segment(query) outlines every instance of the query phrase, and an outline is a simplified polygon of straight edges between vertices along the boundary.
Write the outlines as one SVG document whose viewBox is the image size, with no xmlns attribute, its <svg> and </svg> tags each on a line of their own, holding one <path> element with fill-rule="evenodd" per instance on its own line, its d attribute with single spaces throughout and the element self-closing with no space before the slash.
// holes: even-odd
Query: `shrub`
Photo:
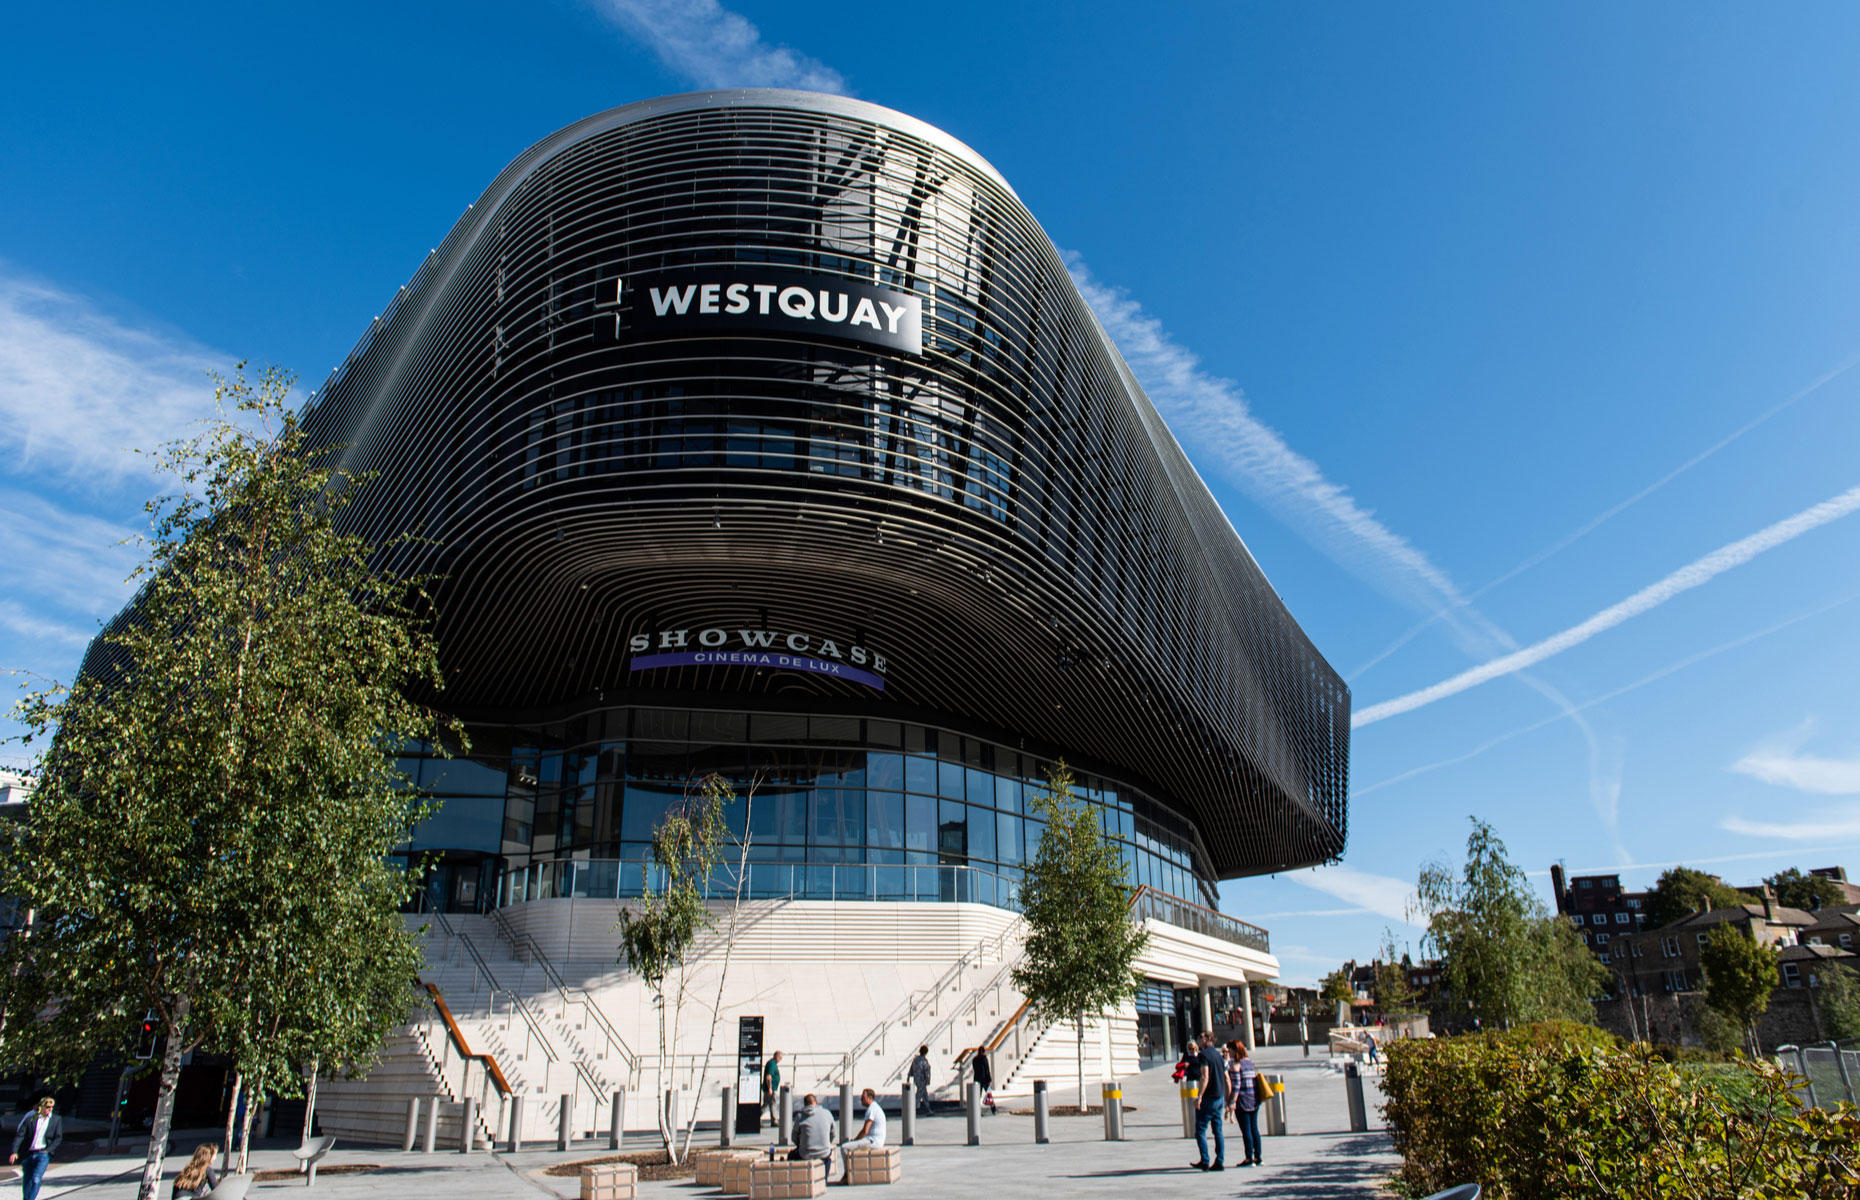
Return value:
<svg viewBox="0 0 1860 1200">
<path fill-rule="evenodd" d="M 1830 1111 L 1801 1108 L 1786 1074 L 1768 1062 L 1672 1063 L 1585 1026 L 1547 1022 L 1502 1033 L 1398 1042 L 1389 1049 L 1383 1110 L 1403 1163 L 1397 1181 L 1410 1193 L 1425 1194 L 1466 1182 L 1480 1182 L 1489 1200 L 1698 1200 L 1860 1197 L 1860 1117 L 1850 1105 Z"/>
</svg>

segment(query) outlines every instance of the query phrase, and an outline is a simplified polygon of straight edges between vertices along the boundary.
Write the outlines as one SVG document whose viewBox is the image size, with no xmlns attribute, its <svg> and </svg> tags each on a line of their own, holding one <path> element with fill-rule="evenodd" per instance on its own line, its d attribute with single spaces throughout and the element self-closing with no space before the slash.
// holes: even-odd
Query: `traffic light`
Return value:
<svg viewBox="0 0 1860 1200">
<path fill-rule="evenodd" d="M 154 1056 L 159 1034 L 159 1027 L 153 1011 L 141 1022 L 137 1053 L 139 1059 L 148 1060 Z"/>
</svg>

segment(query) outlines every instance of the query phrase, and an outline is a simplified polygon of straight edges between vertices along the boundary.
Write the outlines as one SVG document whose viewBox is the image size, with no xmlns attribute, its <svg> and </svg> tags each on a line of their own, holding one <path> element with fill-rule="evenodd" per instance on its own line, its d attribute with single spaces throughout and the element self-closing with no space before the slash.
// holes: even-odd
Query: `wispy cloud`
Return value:
<svg viewBox="0 0 1860 1200">
<path fill-rule="evenodd" d="M 151 447 L 184 432 L 188 423 L 211 413 L 210 371 L 227 369 L 229 359 L 181 339 L 129 326 L 106 314 L 84 298 L 12 272 L 0 262 L 0 460 L 9 460 L 7 474 L 16 481 L 33 474 L 68 482 L 111 483 L 146 469 L 131 450 Z"/>
<path fill-rule="evenodd" d="M 1196 461 L 1241 490 L 1358 578 L 1411 609 L 1438 620 L 1460 650 L 1475 660 L 1519 649 L 1519 642 L 1476 608 L 1448 574 L 1411 543 L 1391 529 L 1253 413 L 1240 386 L 1205 371 L 1198 356 L 1179 343 L 1126 292 L 1098 281 L 1077 253 L 1066 254 L 1071 277 L 1154 404 L 1184 442 L 1200 450 Z M 1617 841 L 1621 752 L 1619 743 L 1601 737 L 1562 690 L 1525 672 L 1519 679 L 1547 699 L 1580 733 L 1587 749 L 1590 801 L 1611 840 Z"/>
<path fill-rule="evenodd" d="M 765 42 L 755 24 L 713 0 L 595 0 L 594 8 L 632 36 L 652 48 L 668 67 L 705 88 L 776 87 L 845 94 L 849 89 L 839 72 L 788 47 Z"/>
<path fill-rule="evenodd" d="M 1412 924 L 1409 914 L 1415 899 L 1415 885 L 1399 879 L 1359 870 L 1338 863 L 1310 869 L 1285 873 L 1280 877 L 1332 896 L 1352 906 L 1351 911 L 1366 911 L 1394 921 Z"/>
<path fill-rule="evenodd" d="M 1721 828 L 1728 832 L 1750 837 L 1766 837 L 1797 841 L 1825 841 L 1835 838 L 1860 836 L 1860 802 L 1840 805 L 1825 806 L 1808 811 L 1789 821 L 1752 821 L 1735 815 L 1721 821 Z"/>
<path fill-rule="evenodd" d="M 1855 487 L 1710 553 L 1572 627 L 1535 644 L 1487 662 L 1426 688 L 1356 711 L 1352 718 L 1353 727 L 1360 727 L 1419 708 L 1497 678 L 1522 671 L 1652 609 L 1768 551 L 1860 509 L 1860 486 Z"/>
<path fill-rule="evenodd" d="M 1794 730 L 1769 739 L 1730 765 L 1728 769 L 1770 783 L 1813 794 L 1830 795 L 1860 795 L 1860 757 L 1834 758 L 1800 753 L 1813 733 L 1815 723 L 1811 720 Z"/>
</svg>

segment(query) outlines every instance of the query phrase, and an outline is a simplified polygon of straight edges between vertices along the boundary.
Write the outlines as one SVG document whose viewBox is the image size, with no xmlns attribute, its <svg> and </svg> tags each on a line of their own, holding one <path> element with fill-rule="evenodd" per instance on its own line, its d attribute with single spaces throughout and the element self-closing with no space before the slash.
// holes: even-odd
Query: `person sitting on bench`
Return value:
<svg viewBox="0 0 1860 1200">
<path fill-rule="evenodd" d="M 861 1093 L 861 1100 L 865 1105 L 864 1122 L 857 1136 L 840 1146 L 843 1168 L 841 1181 L 850 1181 L 850 1161 L 847 1152 L 864 1147 L 879 1148 L 885 1146 L 885 1134 L 886 1120 L 882 1107 L 877 1103 L 875 1090 L 866 1087 Z"/>
<path fill-rule="evenodd" d="M 795 1115 L 792 1126 L 794 1148 L 786 1155 L 789 1160 L 822 1160 L 830 1174 L 831 1169 L 833 1125 L 829 1111 L 819 1105 L 817 1095 L 810 1093 L 803 1097 L 803 1106 Z"/>
</svg>

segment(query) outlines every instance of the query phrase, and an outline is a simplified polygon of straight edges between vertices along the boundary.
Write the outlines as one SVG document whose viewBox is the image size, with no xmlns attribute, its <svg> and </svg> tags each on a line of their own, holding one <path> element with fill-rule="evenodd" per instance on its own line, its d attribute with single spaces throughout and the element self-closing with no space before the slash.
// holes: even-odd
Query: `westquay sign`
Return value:
<svg viewBox="0 0 1860 1200">
<path fill-rule="evenodd" d="M 631 635 L 629 672 L 680 666 L 746 666 L 813 673 L 846 680 L 880 691 L 885 690 L 886 657 L 861 645 L 806 633 L 787 633 L 765 629 L 733 629 L 715 627 L 671 629 Z"/>
<path fill-rule="evenodd" d="M 602 285 L 599 302 L 602 309 L 630 305 L 630 320 L 615 325 L 615 339 L 691 330 L 752 330 L 821 335 L 881 346 L 912 355 L 922 355 L 922 301 L 915 295 L 839 277 L 720 267 L 636 276 Z"/>
</svg>

